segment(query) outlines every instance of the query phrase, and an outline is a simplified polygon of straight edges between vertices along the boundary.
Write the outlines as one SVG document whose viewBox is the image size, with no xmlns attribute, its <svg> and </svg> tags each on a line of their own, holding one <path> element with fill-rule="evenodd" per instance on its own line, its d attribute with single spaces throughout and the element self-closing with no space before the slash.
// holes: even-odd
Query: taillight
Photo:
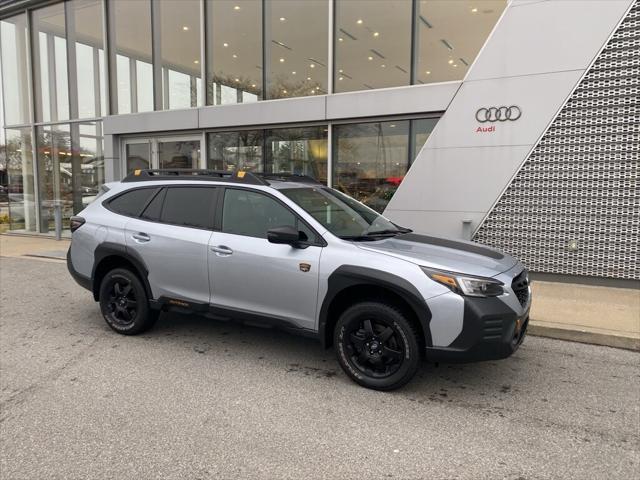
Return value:
<svg viewBox="0 0 640 480">
<path fill-rule="evenodd" d="M 79 228 L 85 223 L 85 219 L 81 217 L 77 216 L 72 216 L 70 219 L 70 229 L 72 233 L 76 231 Z"/>
</svg>

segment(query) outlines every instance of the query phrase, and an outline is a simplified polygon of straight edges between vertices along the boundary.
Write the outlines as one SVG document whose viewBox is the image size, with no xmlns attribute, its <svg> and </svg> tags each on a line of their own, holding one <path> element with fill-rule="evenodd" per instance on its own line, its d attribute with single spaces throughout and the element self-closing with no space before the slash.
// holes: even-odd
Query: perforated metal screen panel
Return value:
<svg viewBox="0 0 640 480">
<path fill-rule="evenodd" d="M 636 2 L 626 17 L 503 195 L 474 236 L 474 240 L 500 248 L 517 256 L 534 272 L 630 279 L 640 279 L 640 187 L 638 183 L 640 164 L 640 4 Z"/>
</svg>

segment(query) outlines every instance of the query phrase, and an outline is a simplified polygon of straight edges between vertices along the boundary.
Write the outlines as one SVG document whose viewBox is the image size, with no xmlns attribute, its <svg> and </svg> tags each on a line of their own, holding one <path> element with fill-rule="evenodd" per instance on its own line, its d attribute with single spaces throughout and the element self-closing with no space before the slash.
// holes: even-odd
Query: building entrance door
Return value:
<svg viewBox="0 0 640 480">
<path fill-rule="evenodd" d="M 166 137 L 138 138 L 128 139 L 123 142 L 124 176 L 137 169 L 178 169 L 191 169 L 202 168 L 202 136 L 196 135 L 194 136 Z"/>
</svg>

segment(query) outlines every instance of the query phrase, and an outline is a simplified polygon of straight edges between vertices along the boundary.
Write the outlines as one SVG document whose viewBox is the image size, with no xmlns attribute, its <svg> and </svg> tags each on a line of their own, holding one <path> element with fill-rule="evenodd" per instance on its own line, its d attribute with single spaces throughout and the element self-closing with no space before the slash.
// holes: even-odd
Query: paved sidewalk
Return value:
<svg viewBox="0 0 640 480">
<path fill-rule="evenodd" d="M 640 290 L 540 281 L 533 281 L 533 290 L 534 300 L 528 334 L 635 350 L 640 350 Z M 0 235 L 0 256 L 9 257 L 21 257 L 25 256 L 64 260 L 70 243 L 68 239 L 57 241 L 52 238 L 16 235 Z"/>
</svg>

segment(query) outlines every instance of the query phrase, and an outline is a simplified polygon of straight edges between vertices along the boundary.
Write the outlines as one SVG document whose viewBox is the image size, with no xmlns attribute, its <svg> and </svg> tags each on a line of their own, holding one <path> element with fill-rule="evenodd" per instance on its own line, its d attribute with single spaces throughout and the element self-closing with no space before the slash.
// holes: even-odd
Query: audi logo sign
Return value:
<svg viewBox="0 0 640 480">
<path fill-rule="evenodd" d="M 512 106 L 490 107 L 484 108 L 484 107 L 477 110 L 475 116 L 476 120 L 481 123 L 513 121 L 518 120 L 522 114 L 520 107 L 513 105 Z"/>
</svg>

